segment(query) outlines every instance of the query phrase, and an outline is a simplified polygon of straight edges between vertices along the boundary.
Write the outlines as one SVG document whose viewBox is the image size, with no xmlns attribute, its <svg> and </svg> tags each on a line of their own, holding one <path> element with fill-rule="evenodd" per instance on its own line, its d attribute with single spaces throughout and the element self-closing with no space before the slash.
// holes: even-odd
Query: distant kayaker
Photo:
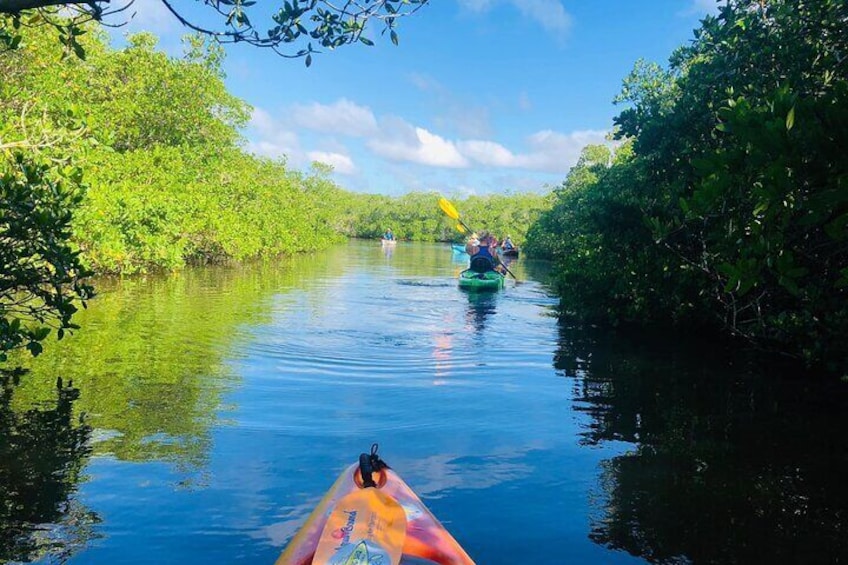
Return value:
<svg viewBox="0 0 848 565">
<path fill-rule="evenodd" d="M 389 227 L 384 234 L 383 237 L 384 240 L 392 241 L 395 239 L 392 231 Z"/>
<path fill-rule="evenodd" d="M 466 247 L 467 253 L 471 256 L 470 265 L 470 269 L 476 272 L 482 273 L 494 270 L 497 264 L 496 257 L 496 239 L 487 231 L 483 231 L 480 235 L 478 243 L 469 242 Z"/>
<path fill-rule="evenodd" d="M 507 235 L 502 245 L 503 249 L 508 251 L 509 250 L 515 249 L 515 247 L 509 235 Z"/>
</svg>

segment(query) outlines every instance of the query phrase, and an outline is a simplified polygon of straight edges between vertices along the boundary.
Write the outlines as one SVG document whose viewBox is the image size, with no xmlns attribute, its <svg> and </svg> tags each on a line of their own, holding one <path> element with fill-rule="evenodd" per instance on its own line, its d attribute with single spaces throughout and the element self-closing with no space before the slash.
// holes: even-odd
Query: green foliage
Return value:
<svg viewBox="0 0 848 565">
<path fill-rule="evenodd" d="M 321 248 L 341 237 L 333 232 L 313 177 L 289 172 L 279 163 L 246 155 L 237 149 L 213 152 L 210 148 L 189 152 L 181 148 L 157 147 L 152 149 L 119 154 L 104 152 L 92 156 L 90 170 L 90 189 L 75 226 L 75 234 L 88 262 L 96 271 L 122 273 L 180 268 L 187 263 L 203 263 L 250 259 L 262 255 L 289 254 Z M 324 186 L 328 190 L 338 190 L 332 185 Z"/>
<path fill-rule="evenodd" d="M 722 7 L 718 16 L 705 18 L 692 44 L 675 52 L 669 71 L 640 62 L 626 81 L 619 101 L 631 104 L 617 118 L 619 136 L 632 139 L 633 157 L 606 169 L 579 163 L 557 194 L 556 206 L 532 229 L 533 247 L 558 259 L 565 307 L 591 320 L 610 322 L 667 322 L 720 325 L 736 336 L 836 368 L 848 362 L 848 350 L 842 338 L 848 330 L 846 263 L 848 259 L 848 162 L 844 157 L 848 127 L 848 6 L 843 2 L 825 0 L 820 2 L 735 0 Z"/>
<path fill-rule="evenodd" d="M 322 49 L 333 50 L 345 45 L 358 44 L 373 46 L 374 42 L 365 33 L 371 21 L 382 28 L 381 33 L 389 32 L 391 42 L 396 45 L 399 41 L 396 27 L 399 20 L 417 12 L 430 0 L 364 0 L 339 6 L 329 0 L 287 0 L 260 14 L 260 8 L 267 8 L 267 3 L 259 3 L 254 0 L 204 0 L 201 4 L 206 12 L 201 18 L 194 14 L 189 18 L 176 3 L 162 3 L 172 16 L 186 27 L 220 43 L 246 43 L 253 46 L 272 49 L 278 55 L 288 58 L 303 58 L 307 67 L 311 65 L 314 53 L 320 53 Z M 131 0 L 116 4 L 108 0 L 94 0 L 85 3 L 59 2 L 52 0 L 0 0 L 0 46 L 13 44 L 18 36 L 8 29 L 16 30 L 23 24 L 48 28 L 56 35 L 65 55 L 73 54 L 85 60 L 87 52 L 79 38 L 87 32 L 86 22 L 102 21 L 104 16 L 115 13 L 117 19 L 133 4 Z"/>
<path fill-rule="evenodd" d="M 247 121 L 249 106 L 227 93 L 221 72 L 221 47 L 198 38 L 188 38 L 185 58 L 175 59 L 155 50 L 156 38 L 148 34 L 132 35 L 125 50 L 110 50 L 94 32 L 86 37 L 87 60 L 54 61 L 54 53 L 43 41 L 50 31 L 35 27 L 3 67 L 3 74 L 16 79 L 1 100 L 7 120 L 33 106 L 54 125 L 69 110 L 85 116 L 87 137 L 67 148 L 86 171 L 88 190 L 78 209 L 72 231 L 87 264 L 99 272 L 126 273 L 179 268 L 189 262 L 199 263 L 246 259 L 263 254 L 291 253 L 319 248 L 337 239 L 321 200 L 340 190 L 327 181 L 289 171 L 282 163 L 247 155 L 239 147 L 239 130 Z"/>
<path fill-rule="evenodd" d="M 378 238 L 390 227 L 398 239 L 420 241 L 462 241 L 466 238 L 456 228 L 456 223 L 447 218 L 437 205 L 440 194 L 414 192 L 395 198 L 379 195 L 351 195 L 348 207 L 351 219 L 345 233 L 350 236 L 366 238 Z M 465 222 L 474 230 L 489 229 L 501 237 L 511 235 L 514 242 L 520 245 L 524 242 L 527 229 L 550 204 L 550 195 L 525 194 L 473 196 L 463 199 L 451 197 L 451 202 L 456 206 Z"/>
<path fill-rule="evenodd" d="M 66 330 L 78 327 L 70 321 L 77 308 L 74 303 L 77 299 L 84 301 L 92 296 L 92 288 L 82 281 L 89 274 L 81 264 L 78 251 L 68 242 L 73 210 L 82 197 L 80 186 L 81 172 L 75 167 L 59 167 L 46 159 L 33 159 L 17 151 L 3 159 L 0 180 L 0 294 L 0 361 L 5 360 L 8 350 L 25 347 L 35 356 L 42 351 L 42 342 L 54 328 L 60 340 Z"/>
<path fill-rule="evenodd" d="M 17 49 L 0 54 L 0 150 L 5 151 L 0 188 L 3 206 L 0 221 L 0 255 L 5 265 L 0 295 L 0 353 L 22 346 L 37 355 L 52 326 L 60 339 L 71 323 L 75 300 L 91 297 L 91 288 L 83 283 L 88 267 L 99 273 L 128 273 L 178 269 L 188 263 L 221 262 L 318 249 L 340 239 L 337 217 L 343 212 L 336 196 L 343 192 L 323 175 L 291 172 L 284 163 L 247 155 L 240 147 L 239 128 L 245 124 L 250 107 L 227 92 L 222 79 L 220 47 L 197 38 L 188 39 L 186 57 L 173 59 L 155 50 L 155 38 L 146 34 L 130 37 L 128 48 L 112 51 L 96 28 L 78 37 L 88 56 L 57 60 L 49 29 L 37 26 L 25 29 Z M 80 183 L 85 170 L 85 191 Z"/>
<path fill-rule="evenodd" d="M 100 293 L 90 307 L 77 315 L 83 329 L 72 338 L 57 344 L 35 359 L 15 358 L 31 370 L 18 388 L 14 410 L 19 413 L 49 401 L 54 396 L 53 377 L 58 374 L 72 380 L 81 393 L 75 404 L 76 413 L 87 413 L 87 422 L 97 430 L 110 430 L 92 448 L 95 454 L 106 454 L 124 461 L 166 461 L 185 471 L 195 471 L 207 465 L 212 443 L 210 429 L 225 423 L 227 408 L 224 394 L 239 381 L 228 360 L 242 350 L 249 335 L 242 328 L 268 325 L 276 310 L 272 305 L 279 296 L 296 292 L 298 300 L 305 299 L 316 308 L 331 299 L 319 282 L 337 276 L 345 266 L 343 250 L 331 250 L 325 255 L 308 255 L 213 268 L 196 268 L 175 274 L 101 278 L 98 285 Z"/>
<path fill-rule="evenodd" d="M 249 106 L 228 93 L 223 82 L 220 47 L 192 40 L 185 59 L 172 59 L 162 52 L 155 51 L 156 38 L 148 33 L 129 36 L 129 47 L 102 57 L 90 57 L 82 78 L 78 73 L 75 82 L 80 86 L 76 104 L 86 107 L 89 125 L 99 141 L 119 151 L 142 149 L 160 145 L 191 147 L 205 146 L 229 147 L 239 140 L 238 130 L 246 124 L 249 117 Z"/>
</svg>

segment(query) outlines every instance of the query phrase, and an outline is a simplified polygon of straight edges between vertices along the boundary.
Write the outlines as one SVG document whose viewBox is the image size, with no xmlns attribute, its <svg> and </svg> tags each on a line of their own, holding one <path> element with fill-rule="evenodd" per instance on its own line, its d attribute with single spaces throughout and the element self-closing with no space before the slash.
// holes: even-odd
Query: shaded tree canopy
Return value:
<svg viewBox="0 0 848 565">
<path fill-rule="evenodd" d="M 529 251 L 555 258 L 564 311 L 595 324 L 675 325 L 692 331 L 711 326 L 754 346 L 798 357 L 846 375 L 848 356 L 844 336 L 848 328 L 848 163 L 843 152 L 848 143 L 848 4 L 839 0 L 728 0 L 715 15 L 705 18 L 690 44 L 675 51 L 667 68 L 639 60 L 616 101 L 627 105 L 615 119 L 617 136 L 625 142 L 607 164 L 586 153 L 559 190 L 553 207 L 529 232 Z"/>
<path fill-rule="evenodd" d="M 397 45 L 398 37 L 395 27 L 399 19 L 413 14 L 427 4 L 430 0 L 366 0 L 335 2 L 324 0 L 286 0 L 269 8 L 267 2 L 261 6 L 254 0 L 202 0 L 203 15 L 176 6 L 172 0 L 158 0 L 183 25 L 195 31 L 211 36 L 224 43 L 243 43 L 270 49 L 285 58 L 304 58 L 307 66 L 311 64 L 312 54 L 354 43 L 373 45 L 373 41 L 364 33 L 369 22 L 374 22 Z M 76 38 L 82 33 L 80 25 L 93 20 L 109 25 L 121 25 L 132 17 L 134 0 L 114 3 L 109 0 L 94 0 L 84 3 L 77 3 L 54 0 L 0 0 L 0 13 L 11 16 L 14 30 L 31 25 L 51 25 L 59 31 L 59 40 L 80 57 L 85 56 Z M 0 45 L 14 46 L 18 36 L 0 23 Z"/>
</svg>

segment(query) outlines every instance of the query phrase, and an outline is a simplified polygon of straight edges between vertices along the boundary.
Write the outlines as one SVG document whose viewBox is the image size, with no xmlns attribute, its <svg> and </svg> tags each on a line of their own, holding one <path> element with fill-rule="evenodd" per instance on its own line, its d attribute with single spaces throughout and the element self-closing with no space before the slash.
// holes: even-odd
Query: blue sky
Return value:
<svg viewBox="0 0 848 565">
<path fill-rule="evenodd" d="M 334 179 L 343 187 L 358 191 L 400 194 L 414 190 L 436 190 L 449 195 L 542 191 L 561 182 L 585 145 L 603 141 L 619 109 L 611 102 L 638 57 L 664 64 L 674 48 L 691 40 L 700 19 L 716 7 L 713 0 L 433 0 L 430 4 L 399 26 L 400 46 L 393 46 L 385 36 L 374 47 L 354 46 L 316 56 L 310 69 L 300 60 L 284 59 L 267 50 L 230 45 L 225 66 L 229 90 L 253 106 L 253 118 L 245 133 L 249 151 L 272 157 L 285 157 L 292 167 L 306 170 L 315 159 L 334 166 Z M 179 54 L 179 37 L 186 32 L 157 0 L 135 0 L 136 18 L 122 30 L 150 30 L 161 37 L 161 47 Z M 196 14 L 200 5 L 183 1 L 190 14 Z M 277 0 L 264 0 L 256 5 L 271 10 Z"/>
</svg>

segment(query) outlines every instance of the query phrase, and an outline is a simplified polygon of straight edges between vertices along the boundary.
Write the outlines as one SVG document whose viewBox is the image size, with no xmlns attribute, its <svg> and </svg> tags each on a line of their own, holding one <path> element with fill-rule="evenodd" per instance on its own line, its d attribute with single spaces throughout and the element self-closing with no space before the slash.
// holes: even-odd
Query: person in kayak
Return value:
<svg viewBox="0 0 848 565">
<path fill-rule="evenodd" d="M 480 234 L 479 241 L 476 245 L 470 241 L 466 247 L 467 253 L 471 256 L 470 265 L 470 269 L 478 273 L 483 273 L 495 270 L 498 262 L 496 258 L 496 239 L 485 230 Z"/>
<path fill-rule="evenodd" d="M 387 229 L 383 236 L 383 239 L 388 241 L 392 241 L 395 239 L 392 231 L 391 228 L 387 228 Z"/>
<path fill-rule="evenodd" d="M 515 249 L 515 247 L 509 235 L 507 235 L 502 245 L 503 250 L 507 251 Z"/>
</svg>

